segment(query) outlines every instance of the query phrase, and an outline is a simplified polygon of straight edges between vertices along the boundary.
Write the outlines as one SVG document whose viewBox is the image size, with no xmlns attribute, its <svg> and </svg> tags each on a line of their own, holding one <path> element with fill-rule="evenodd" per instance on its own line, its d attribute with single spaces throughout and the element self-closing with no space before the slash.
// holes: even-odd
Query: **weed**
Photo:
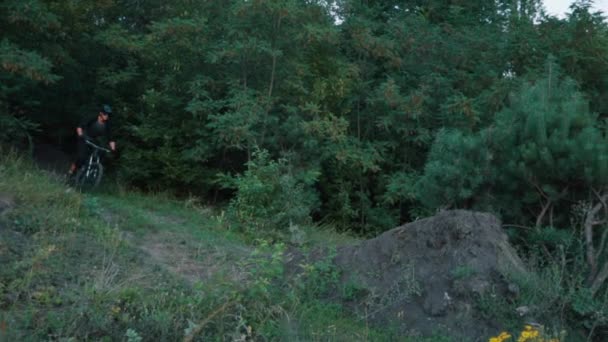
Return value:
<svg viewBox="0 0 608 342">
<path fill-rule="evenodd" d="M 466 279 L 470 278 L 476 274 L 476 270 L 471 267 L 466 265 L 462 265 L 455 268 L 451 273 L 454 279 L 458 280 L 461 279 Z"/>
<path fill-rule="evenodd" d="M 140 342 L 143 340 L 141 336 L 136 331 L 132 329 L 128 329 L 126 333 L 125 332 L 125 337 L 127 337 L 127 341 L 130 342 Z"/>
<path fill-rule="evenodd" d="M 337 289 L 340 277 L 340 271 L 333 261 L 336 255 L 336 248 L 329 248 L 326 255 L 313 263 L 305 263 L 300 265 L 303 271 L 299 276 L 299 279 L 296 285 L 301 293 L 305 298 L 316 299 L 322 298 L 328 296 L 332 290 Z"/>
<path fill-rule="evenodd" d="M 343 300 L 348 301 L 353 301 L 359 299 L 363 297 L 369 293 L 369 291 L 350 278 L 342 287 L 341 294 Z"/>
</svg>

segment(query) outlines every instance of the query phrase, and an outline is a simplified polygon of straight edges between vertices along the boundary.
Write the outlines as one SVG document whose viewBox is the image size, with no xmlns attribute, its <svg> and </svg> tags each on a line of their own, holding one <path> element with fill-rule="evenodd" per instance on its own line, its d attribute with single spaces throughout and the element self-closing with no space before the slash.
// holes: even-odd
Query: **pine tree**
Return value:
<svg viewBox="0 0 608 342">
<path fill-rule="evenodd" d="M 495 121 L 487 128 L 475 134 L 449 133 L 440 136 L 435 143 L 423 176 L 418 184 L 418 195 L 427 206 L 436 207 L 447 205 L 462 207 L 471 204 L 478 208 L 490 208 L 505 215 L 508 219 L 520 222 L 533 222 L 537 225 L 553 222 L 552 212 L 556 213 L 555 220 L 567 220 L 567 215 L 557 215 L 568 211 L 568 204 L 564 199 L 571 201 L 584 199 L 589 189 L 603 188 L 608 182 L 606 174 L 608 151 L 606 132 L 597 115 L 590 112 L 587 100 L 574 81 L 567 78 L 560 78 L 560 73 L 555 63 L 549 63 L 544 80 L 523 83 L 520 88 L 511 98 L 509 106 L 497 114 Z M 534 208 L 532 217 L 527 211 Z"/>
</svg>

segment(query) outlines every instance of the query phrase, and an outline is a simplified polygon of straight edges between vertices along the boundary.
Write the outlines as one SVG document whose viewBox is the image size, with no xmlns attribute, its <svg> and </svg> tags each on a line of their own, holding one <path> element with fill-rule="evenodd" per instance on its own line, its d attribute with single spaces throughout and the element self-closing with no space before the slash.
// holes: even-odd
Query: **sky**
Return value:
<svg viewBox="0 0 608 342">
<path fill-rule="evenodd" d="M 564 17 L 565 13 L 569 11 L 569 6 L 574 1 L 570 0 L 544 0 L 544 6 L 549 14 L 556 15 L 560 17 Z M 608 0 L 595 0 L 593 8 L 596 10 L 600 10 L 606 14 L 608 14 Z"/>
</svg>

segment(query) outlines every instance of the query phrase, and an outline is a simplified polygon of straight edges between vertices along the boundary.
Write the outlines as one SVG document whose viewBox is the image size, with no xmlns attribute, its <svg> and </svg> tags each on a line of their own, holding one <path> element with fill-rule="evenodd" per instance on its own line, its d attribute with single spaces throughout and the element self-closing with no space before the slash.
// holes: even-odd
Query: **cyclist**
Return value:
<svg viewBox="0 0 608 342">
<path fill-rule="evenodd" d="M 76 130 L 78 136 L 77 149 L 77 158 L 71 165 L 68 174 L 69 177 L 73 176 L 75 173 L 84 163 L 87 157 L 87 146 L 85 140 L 88 139 L 93 139 L 104 135 L 109 143 L 110 150 L 116 151 L 116 144 L 111 134 L 111 128 L 110 117 L 112 113 L 112 109 L 110 105 L 104 104 L 100 110 L 96 118 L 82 121 Z"/>
</svg>

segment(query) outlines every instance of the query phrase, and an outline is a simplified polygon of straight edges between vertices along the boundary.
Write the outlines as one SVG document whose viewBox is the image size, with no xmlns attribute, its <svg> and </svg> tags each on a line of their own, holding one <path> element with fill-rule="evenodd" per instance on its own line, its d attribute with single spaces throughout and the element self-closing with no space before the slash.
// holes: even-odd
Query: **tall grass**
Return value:
<svg viewBox="0 0 608 342">
<path fill-rule="evenodd" d="M 38 229 L 43 229 L 47 232 L 60 233 L 70 229 L 76 229 L 79 221 L 82 200 L 82 196 L 68 188 L 58 181 L 53 179 L 40 170 L 36 169 L 32 162 L 19 156 L 14 152 L 7 151 L 0 149 L 0 192 L 13 198 L 16 205 L 10 216 L 14 219 L 14 224 L 30 233 L 35 233 Z"/>
<path fill-rule="evenodd" d="M 118 193 L 79 194 L 39 169 L 31 162 L 13 153 L 0 153 L 0 194 L 14 198 L 15 207 L 0 220 L 0 340 L 29 341 L 52 340 L 155 341 L 198 340 L 210 341 L 265 340 L 321 341 L 372 341 L 395 340 L 396 335 L 375 330 L 335 305 L 331 305 L 309 293 L 315 292 L 290 283 L 285 274 L 282 245 L 271 245 L 260 240 L 251 245 L 245 243 L 251 239 L 225 226 L 220 209 L 216 212 L 191 201 L 181 201 L 166 195 L 153 196 L 122 191 Z M 175 241 L 163 241 L 189 257 L 192 263 L 207 261 L 218 269 L 209 276 L 193 283 L 147 254 L 141 245 L 145 239 L 162 233 L 161 237 L 176 237 Z M 302 280 L 312 286 L 321 283 L 331 287 L 338 277 L 323 272 Z M 330 233 L 310 231 L 307 244 L 314 244 L 321 240 L 327 245 Z M 241 273 L 238 278 L 233 277 L 235 271 Z"/>
</svg>

